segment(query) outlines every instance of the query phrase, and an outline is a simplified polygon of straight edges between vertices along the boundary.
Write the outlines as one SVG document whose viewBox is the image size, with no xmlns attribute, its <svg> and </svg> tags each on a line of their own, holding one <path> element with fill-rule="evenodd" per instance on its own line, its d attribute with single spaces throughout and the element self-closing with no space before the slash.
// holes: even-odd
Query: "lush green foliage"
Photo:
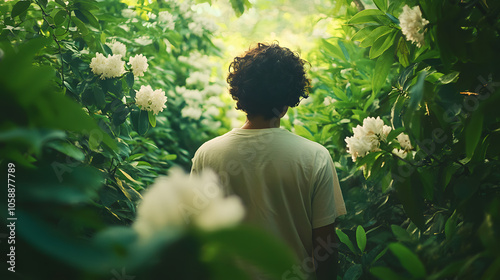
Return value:
<svg viewBox="0 0 500 280">
<path fill-rule="evenodd" d="M 341 36 L 321 40 L 311 63 L 320 67 L 312 72 L 315 86 L 313 102 L 298 110 L 297 116 L 302 124 L 295 124 L 295 131 L 330 148 L 341 175 L 348 213 L 341 221 L 338 235 L 344 245 L 342 257 L 344 279 L 368 279 L 374 276 L 380 279 L 445 279 L 457 277 L 461 279 L 495 279 L 499 274 L 498 238 L 500 227 L 499 213 L 500 199 L 498 186 L 500 170 L 498 143 L 500 121 L 496 112 L 500 97 L 498 57 L 493 54 L 499 46 L 499 4 L 492 1 L 471 1 L 465 4 L 454 1 L 385 1 L 381 0 L 361 12 L 352 5 L 347 8 Z M 352 128 L 362 124 L 365 118 L 378 116 L 393 129 L 386 142 L 381 142 L 379 148 L 353 163 L 347 154 L 344 139 L 352 135 Z M 405 39 L 400 27 L 398 18 L 405 3 L 411 7 L 419 4 L 424 18 L 430 21 L 425 33 L 425 43 L 419 48 Z M 402 132 L 409 135 L 414 150 L 407 153 L 404 159 L 391 152 L 400 145 L 386 144 Z"/>
</svg>

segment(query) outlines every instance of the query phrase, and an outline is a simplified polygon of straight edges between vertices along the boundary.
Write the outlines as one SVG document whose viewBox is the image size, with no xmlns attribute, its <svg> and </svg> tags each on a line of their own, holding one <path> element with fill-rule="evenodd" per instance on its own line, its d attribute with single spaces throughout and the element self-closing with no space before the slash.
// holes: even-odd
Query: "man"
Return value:
<svg viewBox="0 0 500 280">
<path fill-rule="evenodd" d="M 207 142 L 200 147 L 193 158 L 192 172 L 195 173 L 205 168 L 210 168 L 218 174 L 227 193 L 237 194 L 242 200 L 247 210 L 246 222 L 263 229 L 283 239 L 293 250 L 296 254 L 299 266 L 283 273 L 283 279 L 310 279 L 316 276 L 320 279 L 336 279 L 338 251 L 334 223 L 337 217 L 346 213 L 343 199 L 335 169 L 329 152 L 321 145 L 296 135 L 280 127 L 280 120 L 286 113 L 288 108 L 297 106 L 302 98 L 306 98 L 311 81 L 307 78 L 304 66 L 307 62 L 303 60 L 295 53 L 274 43 L 270 45 L 259 43 L 256 47 L 235 58 L 230 65 L 228 79 L 230 93 L 236 102 L 236 108 L 243 111 L 248 115 L 245 125 Z"/>
</svg>

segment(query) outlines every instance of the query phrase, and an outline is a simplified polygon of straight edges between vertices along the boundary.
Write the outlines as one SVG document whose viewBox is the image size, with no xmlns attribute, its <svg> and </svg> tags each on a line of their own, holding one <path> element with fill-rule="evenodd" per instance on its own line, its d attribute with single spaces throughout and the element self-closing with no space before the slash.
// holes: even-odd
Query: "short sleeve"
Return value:
<svg viewBox="0 0 500 280">
<path fill-rule="evenodd" d="M 322 156 L 323 159 L 314 181 L 312 197 L 312 227 L 316 228 L 328 225 L 334 223 L 337 217 L 346 214 L 346 210 L 337 174 L 330 155 L 326 156 Z"/>
</svg>

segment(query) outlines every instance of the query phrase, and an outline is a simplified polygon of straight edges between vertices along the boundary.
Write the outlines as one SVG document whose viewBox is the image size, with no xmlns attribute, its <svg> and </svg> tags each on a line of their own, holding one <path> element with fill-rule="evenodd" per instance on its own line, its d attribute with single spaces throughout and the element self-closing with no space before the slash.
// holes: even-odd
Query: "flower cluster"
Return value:
<svg viewBox="0 0 500 280">
<path fill-rule="evenodd" d="M 111 44 L 108 44 L 113 54 L 118 54 L 122 56 L 123 57 L 125 57 L 126 53 L 127 50 L 125 45 L 122 43 L 115 40 L 113 40 Z"/>
<path fill-rule="evenodd" d="M 165 102 L 168 101 L 164 91 L 160 89 L 154 90 L 149 86 L 141 86 L 140 90 L 136 94 L 135 100 L 137 105 L 143 110 L 152 111 L 156 116 L 160 112 L 166 107 Z"/>
<path fill-rule="evenodd" d="M 402 12 L 399 17 L 400 25 L 402 32 L 405 36 L 407 40 L 415 44 L 419 47 L 424 43 L 424 31 L 425 33 L 424 27 L 430 22 L 422 17 L 422 13 L 418 5 L 410 9 L 408 5 L 405 5 Z"/>
<path fill-rule="evenodd" d="M 166 228 L 186 228 L 191 225 L 193 225 L 205 230 L 214 230 L 235 225 L 243 219 L 245 212 L 241 200 L 235 196 L 225 196 L 218 182 L 217 175 L 210 171 L 204 171 L 199 175 L 190 176 L 180 169 L 172 168 L 169 177 L 158 177 L 153 185 L 148 188 L 137 208 L 137 218 L 133 225 L 133 227 L 139 235 L 142 240 L 147 239 L 156 233 Z"/>
<path fill-rule="evenodd" d="M 125 73 L 124 67 L 125 63 L 122 59 L 122 55 L 118 54 L 110 55 L 107 57 L 100 53 L 97 53 L 95 57 L 91 59 L 90 67 L 93 73 L 100 76 L 101 79 L 112 78 L 119 77 Z"/>
<path fill-rule="evenodd" d="M 383 121 L 378 117 L 376 118 L 371 117 L 363 119 L 363 126 L 358 125 L 357 127 L 353 128 L 354 136 L 345 138 L 345 142 L 347 143 L 348 153 L 350 153 L 354 162 L 358 157 L 363 157 L 370 152 L 378 151 L 379 147 L 380 141 L 385 140 L 387 136 L 391 130 L 391 127 L 384 125 Z"/>
<path fill-rule="evenodd" d="M 175 28 L 175 23 L 176 17 L 167 11 L 160 11 L 158 15 L 158 21 L 161 25 L 165 27 L 166 30 L 174 30 Z"/>
<path fill-rule="evenodd" d="M 132 73 L 133 71 L 134 76 L 144 76 L 144 72 L 146 71 L 148 67 L 147 58 L 141 54 L 129 58 L 129 60 L 128 64 L 131 65 Z"/>
<path fill-rule="evenodd" d="M 353 128 L 354 135 L 345 139 L 347 145 L 348 151 L 351 155 L 354 162 L 359 157 L 363 157 L 371 152 L 380 151 L 380 141 L 387 141 L 387 137 L 392 130 L 391 126 L 384 125 L 384 121 L 379 118 L 368 117 L 363 120 L 363 125 Z M 402 149 L 395 149 L 391 152 L 403 158 L 404 158 L 409 150 L 413 149 L 408 135 L 402 133 L 396 138 Z"/>
</svg>

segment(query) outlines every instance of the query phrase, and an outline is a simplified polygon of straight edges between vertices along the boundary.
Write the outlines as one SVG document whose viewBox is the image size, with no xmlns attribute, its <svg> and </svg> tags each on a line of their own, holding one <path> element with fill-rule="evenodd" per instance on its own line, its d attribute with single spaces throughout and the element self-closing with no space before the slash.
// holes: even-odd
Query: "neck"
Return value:
<svg viewBox="0 0 500 280">
<path fill-rule="evenodd" d="M 275 128 L 279 128 L 280 126 L 280 118 L 278 118 L 266 119 L 260 116 L 257 116 L 250 119 L 249 119 L 247 115 L 247 119 L 245 123 L 241 128 L 244 129 L 254 129 Z"/>
</svg>

